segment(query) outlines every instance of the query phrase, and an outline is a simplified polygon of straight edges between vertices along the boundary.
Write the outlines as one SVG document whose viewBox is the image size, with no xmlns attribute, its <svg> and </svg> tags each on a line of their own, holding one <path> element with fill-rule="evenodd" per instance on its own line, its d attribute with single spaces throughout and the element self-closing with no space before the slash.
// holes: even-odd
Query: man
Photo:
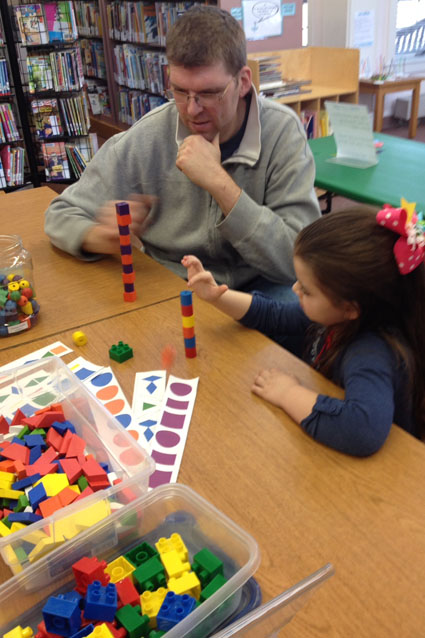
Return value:
<svg viewBox="0 0 425 638">
<path fill-rule="evenodd" d="M 238 22 L 227 12 L 212 6 L 198 6 L 186 11 L 168 33 L 166 50 L 169 66 L 171 92 L 174 100 L 148 113 L 130 129 L 109 139 L 90 162 L 79 181 L 54 200 L 46 212 L 45 230 L 55 245 L 84 260 L 119 251 L 114 201 L 130 200 L 134 234 L 141 236 L 146 253 L 181 276 L 186 276 L 180 259 L 189 253 L 197 255 L 218 281 L 240 289 L 262 289 L 278 297 L 293 280 L 292 249 L 297 232 L 321 215 L 313 188 L 314 163 L 299 119 L 291 110 L 271 101 L 257 98 L 251 82 L 251 72 L 246 63 L 246 45 L 244 33 Z"/>
</svg>

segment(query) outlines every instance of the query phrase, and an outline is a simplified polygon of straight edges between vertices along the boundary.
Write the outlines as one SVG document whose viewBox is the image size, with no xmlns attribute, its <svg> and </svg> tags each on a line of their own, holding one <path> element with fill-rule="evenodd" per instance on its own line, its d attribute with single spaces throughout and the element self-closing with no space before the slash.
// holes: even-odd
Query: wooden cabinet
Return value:
<svg viewBox="0 0 425 638">
<path fill-rule="evenodd" d="M 319 111 L 323 109 L 325 100 L 329 100 L 354 103 L 358 103 L 359 83 L 359 49 L 320 47 L 306 47 L 297 49 L 291 49 L 252 54 L 248 55 L 248 63 L 252 71 L 254 84 L 258 92 L 260 86 L 259 67 L 258 58 L 269 56 L 279 56 L 283 78 L 297 80 L 311 80 L 311 84 L 303 88 L 310 89 L 308 93 L 288 95 L 277 100 L 281 103 L 288 105 L 300 115 L 304 110 Z"/>
</svg>

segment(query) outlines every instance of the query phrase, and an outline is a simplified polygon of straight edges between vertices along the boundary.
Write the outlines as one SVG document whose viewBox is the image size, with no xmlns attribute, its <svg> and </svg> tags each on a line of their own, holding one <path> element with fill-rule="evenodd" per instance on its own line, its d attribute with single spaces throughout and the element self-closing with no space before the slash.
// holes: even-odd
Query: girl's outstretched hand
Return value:
<svg viewBox="0 0 425 638">
<path fill-rule="evenodd" d="M 283 400 L 287 392 L 300 385 L 298 381 L 294 376 L 287 374 L 280 370 L 275 368 L 261 370 L 257 375 L 251 389 L 253 393 L 265 399 L 271 403 L 279 407 L 283 407 Z"/>
<path fill-rule="evenodd" d="M 182 265 L 187 269 L 188 279 L 188 285 L 196 294 L 200 298 L 208 302 L 215 302 L 228 290 L 228 286 L 226 284 L 218 285 L 209 271 L 204 270 L 202 263 L 198 258 L 192 255 L 185 255 L 181 261 Z"/>
</svg>

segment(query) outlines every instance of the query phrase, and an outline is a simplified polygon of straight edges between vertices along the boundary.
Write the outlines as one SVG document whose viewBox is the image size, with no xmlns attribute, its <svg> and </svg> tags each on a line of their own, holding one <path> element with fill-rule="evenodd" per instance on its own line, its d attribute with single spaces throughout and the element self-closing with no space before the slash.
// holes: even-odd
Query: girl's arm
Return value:
<svg viewBox="0 0 425 638">
<path fill-rule="evenodd" d="M 226 284 L 218 285 L 209 271 L 205 271 L 202 264 L 199 259 L 192 255 L 183 256 L 181 263 L 187 268 L 188 280 L 188 286 L 196 293 L 198 297 L 210 303 L 218 309 L 236 320 L 240 320 L 247 312 L 252 302 L 252 297 L 250 294 L 234 290 L 230 290 Z"/>
<path fill-rule="evenodd" d="M 295 377 L 275 368 L 260 371 L 254 381 L 252 391 L 256 394 L 281 408 L 295 421 L 299 424 L 312 413 L 313 409 L 318 397 L 318 393 L 302 386 Z"/>
</svg>

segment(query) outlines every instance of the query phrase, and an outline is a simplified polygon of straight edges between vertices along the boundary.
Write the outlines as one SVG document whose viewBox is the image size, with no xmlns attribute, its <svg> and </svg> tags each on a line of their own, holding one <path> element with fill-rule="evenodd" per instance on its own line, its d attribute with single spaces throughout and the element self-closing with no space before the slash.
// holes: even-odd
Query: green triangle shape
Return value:
<svg viewBox="0 0 425 638">
<path fill-rule="evenodd" d="M 143 406 L 142 410 L 143 409 L 144 410 L 149 409 L 155 407 L 157 407 L 153 404 L 145 403 L 144 401 Z"/>
<path fill-rule="evenodd" d="M 49 351 L 45 353 L 41 358 L 51 357 L 54 356 L 52 352 Z"/>
</svg>

